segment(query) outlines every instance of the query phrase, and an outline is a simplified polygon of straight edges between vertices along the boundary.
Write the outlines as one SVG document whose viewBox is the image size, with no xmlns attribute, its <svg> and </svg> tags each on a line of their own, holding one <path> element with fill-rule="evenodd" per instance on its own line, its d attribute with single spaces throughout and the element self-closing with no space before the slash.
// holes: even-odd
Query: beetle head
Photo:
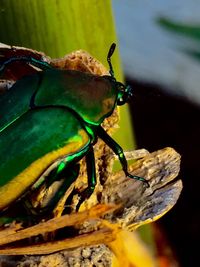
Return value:
<svg viewBox="0 0 200 267">
<path fill-rule="evenodd" d="M 117 44 L 113 43 L 110 48 L 107 57 L 107 59 L 109 66 L 110 69 L 109 72 L 116 86 L 118 91 L 117 104 L 118 105 L 122 105 L 126 103 L 127 103 L 128 99 L 132 96 L 132 89 L 131 87 L 127 85 L 127 86 L 120 82 L 117 82 L 115 77 L 111 61 L 111 57 L 113 54 Z"/>
<path fill-rule="evenodd" d="M 117 82 L 118 92 L 117 106 L 118 105 L 122 105 L 128 102 L 129 99 L 132 95 L 132 89 L 128 84 L 127 86 L 119 82 Z"/>
</svg>

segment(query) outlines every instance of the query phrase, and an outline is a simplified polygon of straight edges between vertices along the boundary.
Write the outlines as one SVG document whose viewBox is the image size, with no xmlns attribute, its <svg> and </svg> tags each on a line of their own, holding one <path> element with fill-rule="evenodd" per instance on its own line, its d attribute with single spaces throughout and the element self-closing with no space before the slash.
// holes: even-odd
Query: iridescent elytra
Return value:
<svg viewBox="0 0 200 267">
<path fill-rule="evenodd" d="M 9 65 L 14 62 L 21 61 L 25 62 L 37 67 L 41 70 L 33 74 L 27 75 L 16 81 L 9 90 L 0 97 L 0 159 L 1 163 L 0 168 L 0 211 L 4 210 L 12 203 L 23 196 L 27 191 L 42 175 L 51 165 L 59 159 L 59 163 L 54 171 L 56 180 L 61 172 L 67 168 L 70 164 L 78 162 L 85 156 L 88 167 L 88 186 L 81 195 L 80 204 L 93 193 L 96 183 L 95 161 L 93 147 L 98 137 L 102 139 L 113 151 L 118 157 L 125 175 L 131 178 L 147 183 L 144 178 L 132 175 L 128 171 L 127 162 L 122 149 L 105 131 L 101 125 L 105 118 L 109 117 L 113 112 L 116 106 L 125 104 L 132 93 L 131 87 L 124 85 L 116 80 L 111 62 L 111 57 L 115 49 L 115 44 L 113 43 L 110 48 L 107 57 L 110 70 L 110 75 L 100 76 L 75 70 L 70 70 L 56 69 L 45 61 L 28 56 L 22 56 L 12 57 L 0 62 L 0 74 L 4 72 Z"/>
</svg>

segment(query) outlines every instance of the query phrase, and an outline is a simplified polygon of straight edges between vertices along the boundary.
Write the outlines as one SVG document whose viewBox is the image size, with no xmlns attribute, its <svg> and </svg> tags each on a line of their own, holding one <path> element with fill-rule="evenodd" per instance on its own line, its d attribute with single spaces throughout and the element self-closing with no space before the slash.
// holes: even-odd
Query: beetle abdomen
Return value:
<svg viewBox="0 0 200 267">
<path fill-rule="evenodd" d="M 50 108 L 46 108 L 30 110 L 24 114 L 6 128 L 0 134 L 0 189 L 0 210 L 5 207 L 20 196 L 27 190 L 53 162 L 60 158 L 65 158 L 66 161 L 72 161 L 79 160 L 81 156 L 83 157 L 89 148 L 90 139 L 87 133 L 82 127 L 78 119 L 68 110 L 62 108 L 52 107 Z"/>
</svg>

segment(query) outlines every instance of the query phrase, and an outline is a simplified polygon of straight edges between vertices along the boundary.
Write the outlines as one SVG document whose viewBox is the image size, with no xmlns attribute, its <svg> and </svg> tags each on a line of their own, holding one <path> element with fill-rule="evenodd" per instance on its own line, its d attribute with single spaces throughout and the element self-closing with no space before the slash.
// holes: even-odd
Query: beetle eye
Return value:
<svg viewBox="0 0 200 267">
<path fill-rule="evenodd" d="M 132 88 L 129 86 L 125 86 L 124 84 L 120 83 L 118 83 L 118 89 L 119 91 L 118 96 L 117 105 L 122 105 L 126 103 L 130 96 L 132 96 Z"/>
<path fill-rule="evenodd" d="M 125 99 L 121 98 L 117 100 L 117 105 L 119 105 L 120 106 L 125 104 L 126 103 Z"/>
</svg>

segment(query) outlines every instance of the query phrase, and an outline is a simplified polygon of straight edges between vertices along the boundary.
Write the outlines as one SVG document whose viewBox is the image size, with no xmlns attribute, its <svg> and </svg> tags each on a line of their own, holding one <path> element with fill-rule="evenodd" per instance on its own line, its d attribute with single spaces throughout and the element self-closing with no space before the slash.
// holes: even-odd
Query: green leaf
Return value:
<svg viewBox="0 0 200 267">
<path fill-rule="evenodd" d="M 161 26 L 169 31 L 173 32 L 177 34 L 182 35 L 186 37 L 188 37 L 195 40 L 200 40 L 200 25 L 190 25 L 182 23 L 179 23 L 169 19 L 162 17 L 161 17 L 157 19 L 157 23 Z"/>
</svg>

